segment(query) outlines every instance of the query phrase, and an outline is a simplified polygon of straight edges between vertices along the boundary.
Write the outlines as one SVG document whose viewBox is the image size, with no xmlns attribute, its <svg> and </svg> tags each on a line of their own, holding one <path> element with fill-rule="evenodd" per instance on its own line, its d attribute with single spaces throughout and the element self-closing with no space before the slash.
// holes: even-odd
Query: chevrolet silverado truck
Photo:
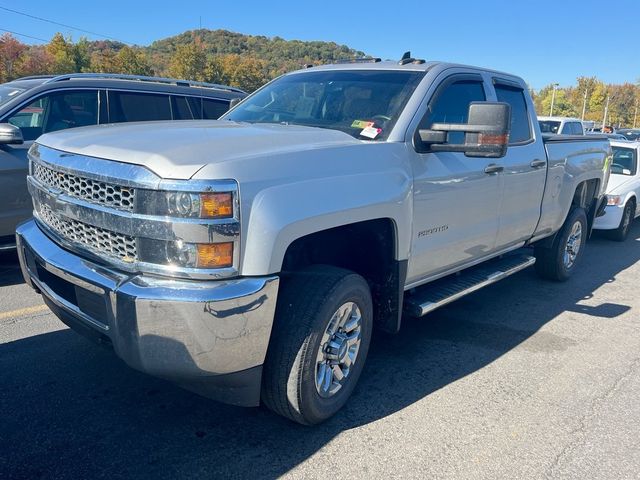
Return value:
<svg viewBox="0 0 640 480">
<path fill-rule="evenodd" d="M 315 424 L 332 416 L 345 404 L 363 370 L 373 329 L 397 333 L 403 314 L 420 317 L 470 292 L 534 264 L 542 277 L 562 281 L 576 271 L 595 217 L 603 210 L 611 149 L 606 138 L 541 135 L 526 84 L 516 76 L 480 68 L 405 58 L 399 62 L 350 63 L 308 68 L 279 77 L 233 107 L 217 121 L 156 122 L 80 128 L 41 136 L 30 150 L 29 186 L 35 216 L 17 229 L 18 252 L 24 277 L 63 323 L 110 347 L 131 367 L 171 381 L 205 396 L 235 405 L 256 406 L 261 402 L 277 413 L 302 424 Z"/>
</svg>

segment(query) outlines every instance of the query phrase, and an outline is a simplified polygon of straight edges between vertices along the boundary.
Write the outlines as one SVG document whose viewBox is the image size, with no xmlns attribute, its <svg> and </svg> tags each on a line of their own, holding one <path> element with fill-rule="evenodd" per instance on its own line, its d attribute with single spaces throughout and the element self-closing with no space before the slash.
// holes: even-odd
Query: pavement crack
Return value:
<svg viewBox="0 0 640 480">
<path fill-rule="evenodd" d="M 585 443 L 586 437 L 586 431 L 589 425 L 589 420 L 594 417 L 596 413 L 603 403 L 617 392 L 626 379 L 630 377 L 640 366 L 640 357 L 633 360 L 627 369 L 601 394 L 592 399 L 586 412 L 578 419 L 578 426 L 569 432 L 571 438 L 573 438 L 556 456 L 549 466 L 545 475 L 546 478 L 555 478 L 554 473 L 564 458 L 568 456 L 571 451 Z"/>
</svg>

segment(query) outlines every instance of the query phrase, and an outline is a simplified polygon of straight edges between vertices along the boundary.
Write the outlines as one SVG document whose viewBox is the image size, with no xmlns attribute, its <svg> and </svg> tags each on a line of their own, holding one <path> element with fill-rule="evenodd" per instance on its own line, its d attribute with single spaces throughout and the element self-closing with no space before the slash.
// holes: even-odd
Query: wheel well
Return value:
<svg viewBox="0 0 640 480">
<path fill-rule="evenodd" d="M 600 185 L 600 181 L 597 179 L 592 179 L 580 183 L 577 187 L 572 200 L 571 210 L 574 208 L 583 208 L 587 215 L 587 228 L 590 236 L 596 216 L 598 208 L 598 194 Z"/>
<path fill-rule="evenodd" d="M 396 261 L 396 229 L 393 220 L 386 218 L 349 224 L 314 233 L 295 240 L 288 248 L 284 257 L 282 269 L 283 281 L 294 272 L 315 264 L 333 265 L 353 271 L 364 277 L 370 286 L 374 308 L 374 325 L 382 330 L 395 333 L 399 328 L 407 261 Z"/>
</svg>

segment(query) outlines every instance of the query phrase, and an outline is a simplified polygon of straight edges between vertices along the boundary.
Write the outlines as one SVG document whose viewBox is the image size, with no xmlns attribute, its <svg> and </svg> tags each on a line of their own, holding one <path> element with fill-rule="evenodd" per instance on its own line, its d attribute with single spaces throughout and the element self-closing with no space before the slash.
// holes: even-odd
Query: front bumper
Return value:
<svg viewBox="0 0 640 480">
<path fill-rule="evenodd" d="M 18 253 L 23 274 L 27 283 L 42 293 L 45 302 L 60 319 L 74 329 L 91 338 L 112 345 L 117 355 L 133 368 L 172 381 L 189 390 L 226 403 L 247 406 L 259 405 L 261 374 L 273 323 L 279 280 L 277 276 L 216 281 L 191 281 L 161 278 L 126 273 L 89 261 L 62 248 L 48 237 L 32 219 L 18 227 L 16 235 Z"/>
<path fill-rule="evenodd" d="M 604 215 L 600 217 L 597 217 L 594 223 L 594 229 L 603 230 L 610 230 L 617 229 L 620 225 L 622 219 L 624 208 L 624 204 L 619 206 L 615 205 L 606 206 Z"/>
</svg>

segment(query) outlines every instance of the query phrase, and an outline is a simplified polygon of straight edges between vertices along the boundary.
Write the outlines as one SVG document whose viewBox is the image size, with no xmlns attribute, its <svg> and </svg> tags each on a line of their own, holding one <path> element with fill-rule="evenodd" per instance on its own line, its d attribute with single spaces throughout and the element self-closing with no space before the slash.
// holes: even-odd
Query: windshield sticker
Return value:
<svg viewBox="0 0 640 480">
<path fill-rule="evenodd" d="M 358 120 L 354 120 L 352 124 L 351 125 L 352 128 L 357 128 L 364 129 L 368 127 L 374 126 L 374 122 L 370 121 Z"/>
<path fill-rule="evenodd" d="M 360 135 L 371 139 L 375 139 L 382 131 L 382 129 L 380 128 L 376 128 L 372 126 L 367 126 L 367 127 L 363 129 L 360 133 Z"/>
</svg>

